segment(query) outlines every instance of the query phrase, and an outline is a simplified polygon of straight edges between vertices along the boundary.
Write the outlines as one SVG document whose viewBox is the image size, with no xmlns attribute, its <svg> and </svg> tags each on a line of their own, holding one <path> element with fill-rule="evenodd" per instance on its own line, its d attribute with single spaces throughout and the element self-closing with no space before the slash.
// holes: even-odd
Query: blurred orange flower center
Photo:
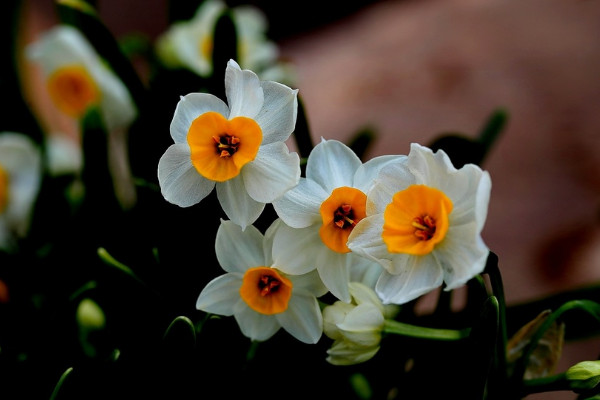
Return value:
<svg viewBox="0 0 600 400">
<path fill-rule="evenodd" d="M 81 118 L 89 106 L 98 103 L 100 99 L 100 93 L 94 81 L 83 66 L 75 65 L 72 65 L 59 68 L 50 75 L 47 81 L 47 85 L 51 99 L 57 107 L 61 111 L 72 117 Z"/>
<path fill-rule="evenodd" d="M 6 209 L 8 203 L 9 195 L 9 176 L 5 169 L 0 164 L 0 214 L 4 213 Z"/>
</svg>

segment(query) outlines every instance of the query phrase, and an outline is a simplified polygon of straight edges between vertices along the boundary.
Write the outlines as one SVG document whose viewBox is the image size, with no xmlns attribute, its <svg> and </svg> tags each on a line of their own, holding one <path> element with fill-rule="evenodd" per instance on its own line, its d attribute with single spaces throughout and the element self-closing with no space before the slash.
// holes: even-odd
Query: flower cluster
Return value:
<svg viewBox="0 0 600 400">
<path fill-rule="evenodd" d="M 175 143 L 167 149 L 158 166 L 159 182 L 165 199 L 182 207 L 196 205 L 216 186 L 218 199 L 230 220 L 222 222 L 215 244 L 218 261 L 227 273 L 210 282 L 200 294 L 196 305 L 199 310 L 227 316 L 234 315 L 243 333 L 253 340 L 268 340 L 281 327 L 303 342 L 317 343 L 323 330 L 322 316 L 316 300 L 328 291 L 346 305 L 358 297 L 356 283 L 375 291 L 383 303 L 401 305 L 445 284 L 446 291 L 455 289 L 483 271 L 489 251 L 481 237 L 491 190 L 490 175 L 471 163 L 457 170 L 444 152 L 413 144 L 408 155 L 379 156 L 363 163 L 351 149 L 339 141 L 322 139 L 308 156 L 305 177 L 300 177 L 300 161 L 297 153 L 289 153 L 285 142 L 293 131 L 297 113 L 297 91 L 278 83 L 260 80 L 254 72 L 242 69 L 232 59 L 227 66 L 225 82 L 228 105 L 210 94 L 192 93 L 180 98 L 171 125 L 171 135 Z M 263 237 L 251 224 L 260 216 L 266 203 L 272 203 L 278 216 Z M 352 352 L 353 340 L 344 340 L 333 345 L 332 353 Z M 371 357 L 376 351 L 379 341 L 372 338 L 367 342 L 358 339 L 358 347 L 368 346 Z M 378 324 L 382 327 L 384 318 L 379 312 Z M 370 357 L 357 357 L 356 362 Z"/>
<path fill-rule="evenodd" d="M 281 394 L 286 397 L 314 397 L 314 387 L 319 387 L 319 398 L 430 398 L 459 396 L 487 400 L 519 399 L 531 393 L 562 389 L 593 396 L 600 392 L 598 361 L 577 362 L 564 373 L 554 374 L 565 340 L 592 332 L 587 320 L 565 319 L 563 314 L 576 310 L 600 322 L 598 288 L 511 308 L 505 302 L 497 256 L 482 237 L 491 196 L 491 177 L 480 165 L 507 116 L 496 112 L 475 140 L 450 134 L 428 144 L 412 143 L 406 154 L 387 154 L 368 158 L 359 141 L 347 143 L 310 132 L 291 65 L 281 59 L 276 44 L 267 37 L 267 17 L 249 4 L 230 7 L 222 0 L 203 0 L 185 19 L 173 19 L 154 42 L 133 36 L 114 40 L 90 1 L 57 0 L 60 23 L 26 44 L 16 65 L 31 64 L 41 83 L 27 100 L 19 89 L 0 120 L 0 374 L 4 378 L 0 390 L 20 392 L 15 398 L 82 398 L 147 397 L 184 398 L 204 387 L 218 388 L 220 397 Z M 53 115 L 68 120 L 75 132 L 60 132 L 28 105 L 42 97 Z M 438 295 L 433 312 L 422 312 L 416 305 L 429 294 Z M 466 303 L 457 309 L 452 297 L 457 289 L 464 289 Z M 145 76 L 136 69 L 134 61 L 146 61 Z M 293 385 L 290 376 L 311 384 Z M 172 2 L 173 11 L 185 2 Z"/>
</svg>

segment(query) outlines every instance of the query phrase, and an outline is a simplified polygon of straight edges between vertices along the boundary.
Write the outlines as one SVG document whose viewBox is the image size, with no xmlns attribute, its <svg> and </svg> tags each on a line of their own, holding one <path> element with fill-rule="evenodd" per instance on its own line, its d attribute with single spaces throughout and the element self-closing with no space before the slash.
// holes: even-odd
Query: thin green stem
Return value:
<svg viewBox="0 0 600 400">
<path fill-rule="evenodd" d="M 416 338 L 445 341 L 453 341 L 463 339 L 468 337 L 470 332 L 470 328 L 460 329 L 462 330 L 444 329 L 432 328 L 419 326 L 403 323 L 393 320 L 385 320 L 383 330 L 384 333 L 394 334 Z"/>
</svg>

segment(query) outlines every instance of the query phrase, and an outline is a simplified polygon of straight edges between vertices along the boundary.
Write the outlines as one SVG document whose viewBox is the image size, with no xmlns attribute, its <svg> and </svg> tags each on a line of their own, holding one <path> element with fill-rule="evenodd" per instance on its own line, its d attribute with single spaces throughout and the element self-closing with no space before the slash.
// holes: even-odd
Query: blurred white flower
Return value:
<svg viewBox="0 0 600 400">
<path fill-rule="evenodd" d="M 156 40 L 156 48 L 157 54 L 166 67 L 173 68 L 186 68 L 203 77 L 211 76 L 213 69 L 212 55 L 214 44 L 214 32 L 218 18 L 228 9 L 224 1 L 218 0 L 206 0 L 199 6 L 194 16 L 189 20 L 175 22 Z M 242 68 L 251 70 L 258 74 L 263 80 L 271 80 L 291 84 L 293 80 L 293 68 L 289 65 L 278 60 L 279 52 L 277 45 L 267 37 L 268 22 L 266 17 L 261 10 L 251 5 L 240 5 L 230 9 L 237 34 L 237 60 Z"/>
<path fill-rule="evenodd" d="M 78 29 L 67 25 L 58 25 L 43 33 L 39 39 L 27 46 L 26 53 L 29 59 L 40 65 L 45 79 L 46 88 L 55 106 L 64 113 L 76 119 L 82 118 L 87 110 L 93 106 L 98 106 L 105 125 L 108 130 L 128 127 L 137 115 L 136 107 L 126 86 L 98 55 L 96 51 Z"/>
<path fill-rule="evenodd" d="M 37 145 L 27 136 L 19 133 L 9 132 L 1 132 L 0 137 L 0 250 L 11 251 L 16 248 L 18 239 L 25 237 L 29 229 L 32 212 L 41 184 L 42 165 L 40 151 Z"/>
</svg>

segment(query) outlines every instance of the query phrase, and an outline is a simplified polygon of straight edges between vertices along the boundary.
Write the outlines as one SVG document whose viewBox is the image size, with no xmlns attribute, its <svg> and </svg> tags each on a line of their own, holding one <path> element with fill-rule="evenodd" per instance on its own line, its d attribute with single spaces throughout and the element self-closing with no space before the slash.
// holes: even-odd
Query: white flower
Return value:
<svg viewBox="0 0 600 400">
<path fill-rule="evenodd" d="M 320 339 L 323 329 L 321 312 L 316 298 L 325 294 L 327 290 L 321 283 L 315 273 L 294 276 L 284 274 L 272 259 L 273 235 L 277 235 L 277 227 L 281 225 L 280 220 L 275 220 L 264 236 L 252 225 L 243 231 L 234 223 L 222 220 L 216 239 L 216 253 L 219 263 L 227 273 L 216 278 L 207 284 L 200 294 L 196 305 L 197 309 L 210 313 L 227 316 L 234 316 L 243 334 L 253 340 L 264 341 L 273 336 L 281 327 L 300 341 L 307 343 L 316 343 Z"/>
<path fill-rule="evenodd" d="M 385 320 L 394 317 L 398 311 L 398 306 L 392 305 L 384 305 L 373 290 L 366 285 L 356 282 L 349 283 L 353 303 L 336 302 L 332 305 L 323 308 L 324 334 L 335 341 L 328 351 L 327 361 L 336 365 L 349 365 L 363 362 L 373 357 L 379 349 Z"/>
<path fill-rule="evenodd" d="M 384 166 L 400 156 L 383 156 L 374 158 L 363 164 L 351 149 L 339 141 L 322 139 L 311 152 L 308 158 L 305 178 L 301 178 L 298 185 L 272 203 L 278 215 L 288 226 L 284 227 L 275 239 L 274 254 L 275 260 L 285 266 L 284 272 L 295 274 L 306 273 L 316 268 L 323 282 L 338 299 L 347 302 L 351 301 L 348 286 L 351 274 L 375 269 L 377 274 L 381 272 L 380 266 L 375 262 L 351 253 L 346 244 L 347 238 L 357 222 L 366 216 L 366 194 L 378 172 Z"/>
<path fill-rule="evenodd" d="M 200 5 L 195 14 L 190 20 L 174 22 L 157 40 L 157 54 L 164 64 L 170 68 L 184 67 L 203 77 L 211 76 L 213 69 L 212 55 L 214 44 L 214 33 L 217 21 L 227 8 L 226 4 L 219 0 L 206 0 Z M 266 17 L 260 9 L 250 5 L 242 5 L 231 8 L 232 16 L 237 35 L 238 47 L 238 61 L 242 68 L 249 69 L 257 73 L 264 79 L 283 81 L 278 78 L 286 78 L 290 76 L 277 60 L 279 55 L 279 51 L 275 43 L 269 40 L 266 35 L 268 24 Z M 277 69 L 280 74 L 276 76 L 273 69 Z M 269 73 L 263 77 L 262 72 Z"/>
<path fill-rule="evenodd" d="M 481 238 L 481 233 L 487 214 L 491 185 L 489 174 L 473 164 L 468 164 L 457 170 L 443 151 L 434 152 L 430 149 L 413 143 L 408 158 L 391 164 L 382 170 L 372 189 L 368 192 L 367 217 L 359 222 L 349 237 L 348 246 L 352 251 L 381 263 L 385 270 L 377 281 L 376 291 L 384 303 L 402 304 L 430 291 L 445 283 L 445 290 L 451 290 L 462 285 L 484 269 L 489 250 Z"/>
<path fill-rule="evenodd" d="M 7 251 L 12 251 L 16 248 L 17 240 L 24 237 L 28 231 L 33 208 L 40 188 L 42 171 L 41 154 L 36 144 L 28 137 L 22 134 L 10 132 L 1 132 L 0 137 L 0 249 Z"/>
<path fill-rule="evenodd" d="M 225 83 L 228 105 L 214 95 L 203 93 L 194 93 L 183 96 L 177 105 L 170 129 L 171 135 L 175 143 L 168 148 L 159 161 L 158 176 L 162 193 L 166 200 L 182 207 L 187 207 L 198 203 L 211 192 L 216 185 L 217 196 L 227 216 L 243 229 L 254 222 L 262 212 L 266 203 L 270 203 L 298 183 L 301 174 L 298 153 L 290 153 L 285 142 L 294 130 L 297 114 L 297 91 L 279 83 L 268 81 L 261 82 L 251 70 L 241 70 L 236 61 L 230 60 L 226 70 Z"/>
<path fill-rule="evenodd" d="M 119 78 L 107 66 L 84 36 L 76 28 L 65 25 L 58 25 L 46 32 L 35 42 L 28 45 L 26 51 L 29 58 L 40 65 L 46 82 L 46 87 L 53 102 L 59 110 L 70 116 L 78 119 L 82 117 L 90 106 L 99 106 L 101 115 L 108 130 L 128 127 L 136 117 L 137 112 L 129 91 Z"/>
</svg>

